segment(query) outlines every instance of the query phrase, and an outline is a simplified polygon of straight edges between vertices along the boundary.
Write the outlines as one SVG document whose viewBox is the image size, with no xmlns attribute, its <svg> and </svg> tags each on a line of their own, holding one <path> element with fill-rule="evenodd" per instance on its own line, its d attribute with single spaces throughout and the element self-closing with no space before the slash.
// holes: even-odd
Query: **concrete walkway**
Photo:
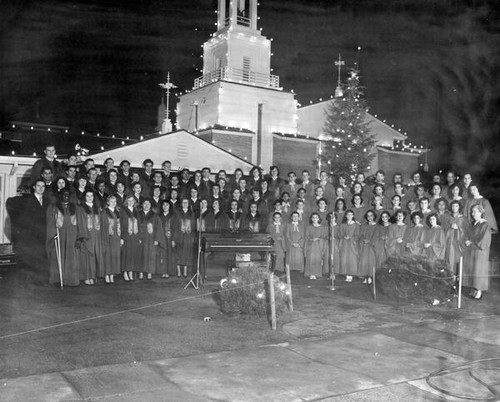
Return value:
<svg viewBox="0 0 500 402">
<path fill-rule="evenodd" d="M 5 401 L 60 401 L 83 400 L 126 401 L 301 401 L 307 400 L 358 401 L 463 401 L 467 398 L 477 400 L 500 400 L 500 316 L 489 316 L 444 323 L 434 321 L 413 325 L 401 325 L 316 339 L 301 340 L 240 350 L 137 363 L 102 366 L 38 375 L 0 380 L 0 400 Z M 302 325 L 312 325 L 309 321 Z"/>
</svg>

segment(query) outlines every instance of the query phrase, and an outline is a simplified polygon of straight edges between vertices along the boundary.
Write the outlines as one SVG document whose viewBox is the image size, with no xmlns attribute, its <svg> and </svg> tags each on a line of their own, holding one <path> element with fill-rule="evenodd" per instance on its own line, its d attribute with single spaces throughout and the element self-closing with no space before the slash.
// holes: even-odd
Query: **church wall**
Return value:
<svg viewBox="0 0 500 402">
<path fill-rule="evenodd" d="M 215 145 L 229 151 L 233 154 L 245 160 L 251 161 L 252 151 L 252 136 L 246 136 L 235 134 L 230 132 L 226 133 L 221 133 L 213 132 L 212 136 L 212 140 Z"/>
<path fill-rule="evenodd" d="M 249 57 L 251 61 L 250 66 L 250 71 L 268 75 L 270 72 L 270 42 L 266 39 L 260 36 L 238 32 L 231 32 L 229 39 L 229 54 L 228 59 L 230 66 L 239 69 L 243 69 L 243 57 Z"/>
<path fill-rule="evenodd" d="M 386 152 L 388 151 L 377 149 L 378 165 L 377 169 L 385 170 L 386 177 L 389 182 L 395 172 L 399 172 L 403 174 L 405 181 L 409 179 L 414 171 L 418 170 L 418 156 L 414 154 L 407 154 L 391 152 Z M 375 170 L 370 173 L 375 175 Z"/>
<path fill-rule="evenodd" d="M 273 140 L 274 144 L 273 163 L 278 166 L 282 177 L 285 177 L 289 171 L 295 171 L 300 178 L 300 172 L 305 169 L 310 170 L 312 178 L 316 176 L 315 172 L 314 161 L 317 157 L 317 142 L 296 140 L 274 136 Z M 264 166 L 266 169 L 270 166 Z"/>
<path fill-rule="evenodd" d="M 181 96 L 177 104 L 177 114 L 176 129 L 184 129 L 193 133 L 196 129 L 203 129 L 218 123 L 219 107 L 218 109 L 219 97 L 219 90 L 220 82 L 219 82 L 201 88 Z M 198 127 L 195 127 L 196 118 L 194 102 L 198 102 Z"/>
</svg>

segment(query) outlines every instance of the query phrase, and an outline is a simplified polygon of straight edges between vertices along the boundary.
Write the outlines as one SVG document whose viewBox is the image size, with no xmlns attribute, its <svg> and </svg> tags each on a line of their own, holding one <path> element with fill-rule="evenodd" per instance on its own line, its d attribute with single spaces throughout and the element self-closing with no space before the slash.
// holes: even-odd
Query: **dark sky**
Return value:
<svg viewBox="0 0 500 402">
<path fill-rule="evenodd" d="M 302 105 L 331 96 L 337 81 L 333 64 L 340 52 L 348 67 L 355 61 L 357 47 L 361 45 L 360 64 L 365 94 L 372 113 L 407 132 L 411 143 L 427 144 L 433 147 L 431 168 L 451 166 L 463 171 L 472 165 L 477 173 L 491 173 L 499 167 L 500 55 L 500 26 L 494 0 L 342 0 L 336 1 L 260 0 L 259 15 L 263 35 L 272 38 L 273 68 L 285 90 L 293 89 Z M 181 91 L 189 89 L 202 68 L 201 45 L 214 31 L 216 0 L 85 1 L 81 0 L 12 0 L 1 2 L 0 51 L 0 123 L 12 120 L 35 121 L 38 102 L 41 121 L 100 133 L 139 136 L 154 131 L 161 94 L 158 83 L 164 81 L 168 70 Z"/>
</svg>

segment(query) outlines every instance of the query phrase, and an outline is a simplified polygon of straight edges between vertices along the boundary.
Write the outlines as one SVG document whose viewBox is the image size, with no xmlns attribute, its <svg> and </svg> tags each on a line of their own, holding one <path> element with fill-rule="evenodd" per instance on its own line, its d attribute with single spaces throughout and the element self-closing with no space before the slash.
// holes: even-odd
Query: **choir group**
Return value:
<svg viewBox="0 0 500 402">
<path fill-rule="evenodd" d="M 394 174 L 391 183 L 386 183 L 384 171 L 377 172 L 372 183 L 368 184 L 363 173 L 358 174 L 349 186 L 347 177 L 332 177 L 322 170 L 318 180 L 313 180 L 306 169 L 298 178 L 295 172 L 288 172 L 288 180 L 282 179 L 277 166 L 271 166 L 267 175 L 255 166 L 246 176 L 240 168 L 230 174 L 222 170 L 215 174 L 207 167 L 192 173 L 187 169 L 173 173 L 170 161 L 163 162 L 161 171 L 155 171 L 153 160 L 146 159 L 140 172 L 132 169 L 128 160 L 122 160 L 117 168 L 109 157 L 102 168 L 95 167 L 92 158 L 77 166 L 70 160 L 66 166 L 54 159 L 55 149 L 50 143 L 45 150 L 46 157 L 36 163 L 33 169 L 33 192 L 42 207 L 46 202 L 46 248 L 50 269 L 50 283 L 59 283 L 58 253 L 65 285 L 94 284 L 97 278 L 104 278 L 105 283 L 113 283 L 117 275 L 123 275 L 124 280 L 151 279 L 153 275 L 188 277 L 196 264 L 197 236 L 198 232 L 266 232 L 273 238 L 275 249 L 275 270 L 283 271 L 286 263 L 293 270 L 302 272 L 310 279 L 336 274 L 345 275 L 345 281 L 351 281 L 356 277 L 370 283 L 373 270 L 380 267 L 388 257 L 400 255 L 424 255 L 431 259 L 444 259 L 454 273 L 460 257 L 464 257 L 464 284 L 474 290 L 474 297 L 481 298 L 481 293 L 488 289 L 488 265 L 491 234 L 497 232 L 497 224 L 490 204 L 468 173 L 459 181 L 453 172 L 448 172 L 443 184 L 441 175 L 435 175 L 430 186 L 422 184 L 419 172 L 415 172 L 406 184 L 401 174 Z"/>
</svg>

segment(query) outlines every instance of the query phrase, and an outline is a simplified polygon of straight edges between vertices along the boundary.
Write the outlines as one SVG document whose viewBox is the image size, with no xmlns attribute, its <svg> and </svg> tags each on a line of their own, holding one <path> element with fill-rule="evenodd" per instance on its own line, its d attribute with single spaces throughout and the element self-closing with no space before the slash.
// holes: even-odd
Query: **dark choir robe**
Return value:
<svg viewBox="0 0 500 402">
<path fill-rule="evenodd" d="M 102 193 L 98 191 L 96 191 L 95 194 L 95 201 L 97 201 L 100 208 L 101 209 L 103 210 L 107 205 L 107 199 L 109 195 L 106 193 Z"/>
<path fill-rule="evenodd" d="M 444 232 L 440 225 L 435 227 L 429 227 L 425 230 L 424 235 L 423 241 L 424 245 L 424 253 L 427 257 L 433 261 L 439 259 L 445 259 L 445 248 L 446 242 Z M 430 244 L 430 247 L 425 247 L 425 244 Z"/>
<path fill-rule="evenodd" d="M 160 244 L 160 259 L 159 263 L 157 267 L 157 273 L 162 274 L 175 275 L 176 269 L 176 261 L 175 250 L 172 246 L 173 232 L 172 233 L 173 213 L 171 212 L 168 214 L 161 213 L 159 216 L 161 223 L 161 235 L 162 233 Z"/>
<path fill-rule="evenodd" d="M 105 208 L 101 214 L 101 226 L 102 244 L 104 260 L 104 266 L 102 271 L 104 275 L 118 275 L 121 271 L 121 262 L 120 258 L 121 250 L 121 229 L 120 214 L 116 209 L 112 212 L 109 208 Z"/>
<path fill-rule="evenodd" d="M 260 214 L 258 212 L 254 215 L 250 214 L 245 215 L 244 219 L 242 221 L 241 230 L 244 231 L 248 231 L 254 233 L 260 233 L 264 231 L 264 222 Z"/>
<path fill-rule="evenodd" d="M 139 271 L 141 266 L 142 259 L 141 250 L 141 246 L 139 242 L 139 232 L 138 211 L 135 209 L 131 210 L 127 207 L 125 207 L 120 211 L 121 231 L 121 236 L 124 242 L 121 248 L 121 268 L 122 272 Z"/>
<path fill-rule="evenodd" d="M 221 210 L 216 213 L 214 212 L 208 216 L 205 221 L 206 232 L 219 232 L 229 229 L 229 221 L 227 213 Z"/>
<path fill-rule="evenodd" d="M 359 244 L 360 244 L 359 254 L 358 269 L 358 276 L 372 276 L 373 274 L 376 263 L 376 258 L 374 244 L 374 236 L 376 232 L 377 224 L 375 223 L 365 223 L 360 226 Z"/>
<path fill-rule="evenodd" d="M 194 258 L 195 251 L 196 227 L 196 223 L 195 214 L 190 210 L 185 211 L 181 209 L 174 215 L 173 228 L 173 239 L 175 243 L 175 247 L 177 258 L 177 265 L 182 266 L 194 266 L 195 259 Z"/>
<path fill-rule="evenodd" d="M 281 190 L 285 183 L 285 181 L 279 177 L 273 178 L 270 177 L 268 181 L 269 183 L 268 189 L 271 194 L 273 199 L 275 200 L 280 198 L 281 196 Z"/>
<path fill-rule="evenodd" d="M 117 207 L 121 208 L 120 209 L 124 208 L 125 202 L 127 195 L 128 194 L 122 193 L 124 194 L 114 193 L 115 198 L 116 196 L 117 202 Z"/>
<path fill-rule="evenodd" d="M 71 199 L 69 200 L 75 204 L 75 205 L 79 205 L 84 202 L 84 195 L 87 188 L 82 192 L 77 188 L 75 188 L 75 190 L 71 195 Z"/>
<path fill-rule="evenodd" d="M 241 228 L 242 215 L 240 211 L 235 212 L 230 210 L 227 214 L 228 218 L 228 229 L 232 232 L 236 232 L 240 230 Z"/>
<path fill-rule="evenodd" d="M 208 198 L 209 205 L 212 206 L 214 201 L 216 200 L 219 201 L 219 209 L 221 210 L 225 210 L 227 207 L 227 202 L 228 200 L 221 195 L 223 194 L 221 194 L 217 197 L 212 196 Z"/>
<path fill-rule="evenodd" d="M 79 286 L 80 275 L 76 249 L 75 245 L 77 238 L 77 230 L 76 207 L 72 202 L 66 204 L 58 202 L 48 207 L 47 212 L 47 241 L 46 245 L 49 264 L 49 283 L 54 284 L 60 283 L 60 276 L 55 242 L 57 241 L 60 246 L 60 256 L 62 276 L 64 286 Z"/>
<path fill-rule="evenodd" d="M 270 211 L 269 205 L 266 200 L 262 199 L 264 198 L 260 198 L 257 200 L 254 199 L 250 202 L 256 202 L 257 204 L 257 212 L 259 213 L 263 220 L 266 220 L 269 214 L 269 209 Z M 251 211 L 245 211 L 245 213 L 249 213 Z"/>
<path fill-rule="evenodd" d="M 405 253 L 412 255 L 423 255 L 423 245 L 424 235 L 426 228 L 424 225 L 421 224 L 417 226 L 408 226 L 406 231 L 404 240 L 405 248 Z"/>
<path fill-rule="evenodd" d="M 77 221 L 78 254 L 80 270 L 80 280 L 92 279 L 98 277 L 102 277 L 103 263 L 104 263 L 102 249 L 101 228 L 100 215 L 98 207 L 95 203 L 91 209 L 85 202 L 78 206 L 76 211 Z"/>
<path fill-rule="evenodd" d="M 200 198 L 192 199 L 191 197 L 189 200 L 189 207 L 194 214 L 196 215 L 199 213 L 200 209 Z"/>
<path fill-rule="evenodd" d="M 181 208 L 181 203 L 178 199 L 172 200 L 172 199 L 169 201 L 170 205 L 170 209 L 173 213 L 177 213 Z"/>
<path fill-rule="evenodd" d="M 202 180 L 199 187 L 199 197 L 202 198 L 208 199 L 212 193 L 212 187 L 214 186 L 214 182 L 210 180 L 203 180 L 202 178 Z"/>
<path fill-rule="evenodd" d="M 483 291 L 489 290 L 489 258 L 491 242 L 491 229 L 487 220 L 481 220 L 473 224 L 468 231 L 467 238 L 472 243 L 465 249 L 464 256 L 464 270 L 463 275 L 464 281 L 464 285 Z"/>
<path fill-rule="evenodd" d="M 139 236 L 141 244 L 142 261 L 140 265 L 139 270 L 144 273 L 155 274 L 157 269 L 157 263 L 159 260 L 159 245 L 162 239 L 161 232 L 161 222 L 157 214 L 150 210 L 147 213 L 143 211 L 139 211 L 138 215 L 139 227 Z"/>
<path fill-rule="evenodd" d="M 149 200 L 151 200 L 151 209 L 154 213 L 158 214 L 160 211 L 159 212 L 160 207 L 160 203 L 164 200 L 163 199 L 159 197 L 157 199 L 153 197 Z"/>
</svg>

